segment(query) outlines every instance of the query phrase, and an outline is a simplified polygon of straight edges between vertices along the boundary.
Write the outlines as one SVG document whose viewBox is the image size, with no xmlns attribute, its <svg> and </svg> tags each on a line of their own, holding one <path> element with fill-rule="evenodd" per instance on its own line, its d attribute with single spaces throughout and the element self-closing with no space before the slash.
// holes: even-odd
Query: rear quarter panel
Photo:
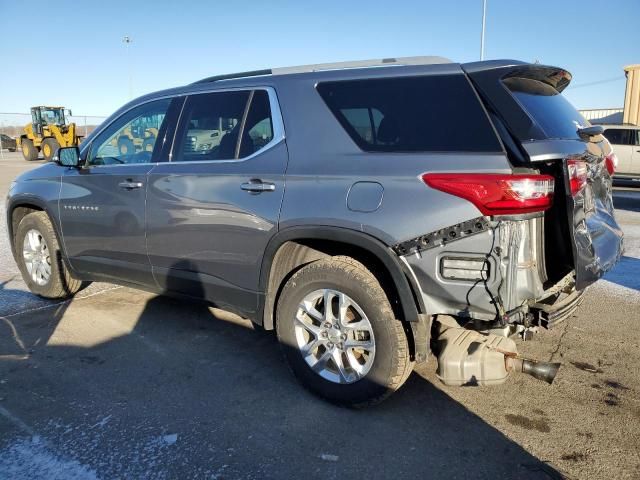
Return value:
<svg viewBox="0 0 640 480">
<path fill-rule="evenodd" d="M 480 216 L 480 212 L 470 202 L 427 187 L 420 179 L 420 175 L 427 172 L 456 171 L 510 173 L 511 168 L 504 154 L 442 153 L 371 153 L 360 150 L 335 118 L 315 88 L 317 78 L 291 76 L 278 85 L 278 95 L 282 108 L 290 157 L 286 180 L 286 188 L 280 219 L 280 229 L 301 225 L 329 225 L 349 228 L 367 233 L 390 245 L 448 226 Z M 377 182 L 383 186 L 382 201 L 375 211 L 366 212 L 350 210 L 347 204 L 347 195 L 354 182 Z M 460 68 L 453 65 L 438 65 L 439 70 Z M 461 119 L 461 128 L 469 128 Z"/>
</svg>

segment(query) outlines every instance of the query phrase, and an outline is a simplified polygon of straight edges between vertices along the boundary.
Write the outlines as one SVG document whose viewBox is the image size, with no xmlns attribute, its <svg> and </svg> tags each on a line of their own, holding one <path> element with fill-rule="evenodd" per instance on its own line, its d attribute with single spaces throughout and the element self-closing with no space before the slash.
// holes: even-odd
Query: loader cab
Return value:
<svg viewBox="0 0 640 480">
<path fill-rule="evenodd" d="M 66 125 L 65 110 L 63 107 L 54 107 L 38 106 L 31 109 L 34 128 L 36 124 L 40 126 L 53 125 L 61 126 Z"/>
</svg>

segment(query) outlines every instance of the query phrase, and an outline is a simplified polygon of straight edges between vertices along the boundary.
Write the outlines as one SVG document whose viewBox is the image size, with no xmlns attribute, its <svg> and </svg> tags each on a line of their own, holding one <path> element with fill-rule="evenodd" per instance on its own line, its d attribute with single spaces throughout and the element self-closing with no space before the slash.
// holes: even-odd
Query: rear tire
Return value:
<svg viewBox="0 0 640 480">
<path fill-rule="evenodd" d="M 340 256 L 317 261 L 305 266 L 292 276 L 283 288 L 278 302 L 276 330 L 284 354 L 294 374 L 303 385 L 316 394 L 334 403 L 355 408 L 379 403 L 403 385 L 413 369 L 407 337 L 402 324 L 394 315 L 386 294 L 373 274 L 360 263 L 349 257 Z M 324 305 L 325 301 L 332 305 L 328 315 Z"/>
<path fill-rule="evenodd" d="M 23 278 L 31 292 L 42 297 L 58 299 L 70 297 L 86 286 L 89 282 L 83 282 L 72 277 L 64 262 L 56 234 L 49 218 L 45 212 L 34 212 L 27 215 L 22 219 L 17 228 L 14 241 L 17 263 Z"/>
<path fill-rule="evenodd" d="M 28 161 L 35 161 L 38 157 L 38 151 L 31 140 L 27 138 L 21 140 L 21 148 L 24 159 Z"/>
<path fill-rule="evenodd" d="M 60 146 L 58 142 L 53 138 L 45 138 L 42 143 L 41 148 L 45 161 L 50 162 L 53 157 Z"/>
</svg>

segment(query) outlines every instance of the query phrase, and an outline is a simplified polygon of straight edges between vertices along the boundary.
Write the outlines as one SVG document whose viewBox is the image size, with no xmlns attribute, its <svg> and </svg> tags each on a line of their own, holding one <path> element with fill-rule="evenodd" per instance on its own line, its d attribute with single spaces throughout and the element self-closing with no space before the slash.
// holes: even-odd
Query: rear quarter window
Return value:
<svg viewBox="0 0 640 480">
<path fill-rule="evenodd" d="M 377 152 L 446 152 L 450 151 L 471 152 L 498 152 L 502 149 L 491 124 L 475 93 L 464 75 L 435 75 L 418 77 L 404 77 L 326 82 L 318 84 L 317 90 L 333 114 L 356 144 L 364 151 Z"/>
</svg>

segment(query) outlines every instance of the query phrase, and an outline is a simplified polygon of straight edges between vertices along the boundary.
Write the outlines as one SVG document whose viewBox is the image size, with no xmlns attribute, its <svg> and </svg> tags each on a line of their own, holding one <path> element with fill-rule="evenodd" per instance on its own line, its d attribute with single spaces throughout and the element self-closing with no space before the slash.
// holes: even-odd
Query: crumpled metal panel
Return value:
<svg viewBox="0 0 640 480">
<path fill-rule="evenodd" d="M 588 144 L 588 151 L 576 159 L 586 161 L 588 166 L 588 184 L 574 197 L 569 196 L 569 211 L 573 213 L 570 223 L 573 234 L 573 244 L 576 275 L 576 289 L 582 290 L 600 278 L 615 266 L 623 252 L 623 233 L 615 218 L 612 196 L 612 180 L 606 168 L 604 156 L 610 152 L 610 148 L 606 141 L 597 144 L 593 143 Z"/>
</svg>

